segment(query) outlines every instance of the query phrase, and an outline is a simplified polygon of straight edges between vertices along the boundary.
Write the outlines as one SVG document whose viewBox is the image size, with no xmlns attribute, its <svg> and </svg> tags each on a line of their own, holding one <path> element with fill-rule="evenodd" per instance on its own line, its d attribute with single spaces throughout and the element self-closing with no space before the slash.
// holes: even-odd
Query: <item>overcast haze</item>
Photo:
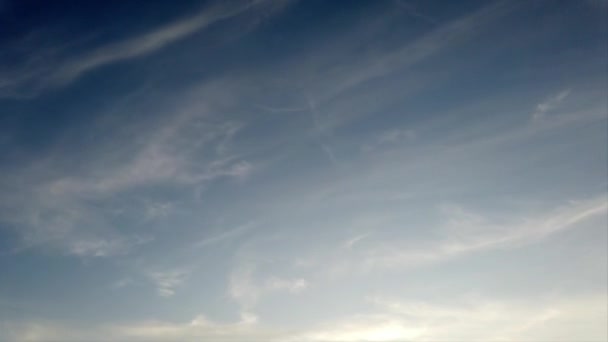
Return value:
<svg viewBox="0 0 608 342">
<path fill-rule="evenodd" d="M 367 342 L 392 341 L 607 341 L 608 240 L 608 40 L 606 0 L 462 1 L 373 0 L 363 1 L 269 0 L 247 1 L 0 1 L 0 341 L 83 342 L 120 341 Z"/>
</svg>

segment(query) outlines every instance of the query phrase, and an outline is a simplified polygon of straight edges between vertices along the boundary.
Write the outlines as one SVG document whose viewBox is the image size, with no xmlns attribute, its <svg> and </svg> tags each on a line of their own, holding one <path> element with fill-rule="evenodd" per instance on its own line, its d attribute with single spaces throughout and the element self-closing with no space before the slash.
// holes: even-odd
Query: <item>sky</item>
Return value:
<svg viewBox="0 0 608 342">
<path fill-rule="evenodd" d="M 608 5 L 605 0 L 461 1 L 386 0 L 67 1 L 0 0 L 0 342 L 160 342 L 371 342 L 436 341 L 592 342 L 608 341 Z"/>
</svg>

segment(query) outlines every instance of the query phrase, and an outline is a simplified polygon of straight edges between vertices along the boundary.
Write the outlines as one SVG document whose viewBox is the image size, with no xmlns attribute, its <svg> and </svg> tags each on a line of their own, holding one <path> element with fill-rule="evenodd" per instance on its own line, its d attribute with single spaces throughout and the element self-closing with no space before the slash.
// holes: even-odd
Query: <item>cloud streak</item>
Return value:
<svg viewBox="0 0 608 342">
<path fill-rule="evenodd" d="M 458 217 L 450 217 L 449 221 L 458 223 L 449 225 L 445 228 L 452 236 L 442 241 L 437 241 L 422 249 L 401 248 L 397 246 L 384 250 L 380 249 L 371 252 L 365 261 L 365 265 L 372 268 L 381 267 L 409 267 L 435 263 L 473 253 L 477 253 L 494 249 L 504 249 L 517 247 L 534 242 L 568 229 L 574 229 L 587 220 L 604 217 L 608 211 L 608 198 L 601 197 L 572 203 L 536 217 L 522 218 L 519 223 L 506 224 L 493 223 L 478 219 L 476 214 L 456 214 Z"/>
<path fill-rule="evenodd" d="M 171 270 L 167 271 L 163 271 L 149 272 L 148 276 L 152 282 L 156 285 L 158 294 L 162 297 L 170 297 L 175 295 L 177 289 L 181 284 L 185 282 L 188 277 L 190 272 L 183 270 Z"/>
<path fill-rule="evenodd" d="M 217 244 L 237 238 L 243 236 L 256 227 L 256 223 L 250 222 L 237 227 L 233 229 L 217 235 L 207 237 L 202 239 L 194 244 L 194 247 L 205 247 Z"/>
<path fill-rule="evenodd" d="M 0 198 L 1 220 L 10 226 L 19 226 L 18 232 L 25 244 L 18 249 L 45 246 L 57 249 L 68 255 L 104 257 L 127 254 L 131 248 L 152 240 L 151 234 L 140 232 L 123 233 L 115 223 L 116 218 L 138 215 L 136 222 L 150 224 L 162 219 L 176 209 L 172 201 L 145 201 L 139 205 L 141 201 L 137 195 L 133 195 L 133 190 L 161 185 L 175 187 L 185 186 L 200 187 L 215 181 L 225 179 L 244 180 L 253 171 L 253 164 L 243 158 L 230 146 L 237 133 L 236 127 L 243 126 L 232 121 L 219 122 L 210 116 L 205 108 L 199 108 L 197 103 L 188 102 L 190 94 L 179 98 L 180 107 L 176 109 L 177 114 L 172 117 L 147 123 L 137 122 L 147 128 L 133 139 L 134 131 L 125 136 L 117 133 L 93 146 L 87 146 L 89 153 L 73 156 L 74 161 L 62 154 L 51 153 L 32 163 L 20 160 L 0 183 L 4 191 L 16 191 L 20 195 Z M 112 204 L 118 194 L 126 194 L 130 201 L 129 211 Z M 107 129 L 96 122 L 91 125 L 91 134 L 98 134 Z M 109 125 L 112 132 L 123 132 L 131 129 Z M 78 170 L 70 170 L 65 166 L 75 161 L 79 164 Z M 151 111 L 150 116 L 158 115 Z"/>
<path fill-rule="evenodd" d="M 0 74 L 0 97 L 27 97 L 32 96 L 46 89 L 68 85 L 90 71 L 110 64 L 139 58 L 153 53 L 169 46 L 174 43 L 223 20 L 238 16 L 249 10 L 257 8 L 263 8 L 267 15 L 284 7 L 287 1 L 263 0 L 250 1 L 222 2 L 206 6 L 203 10 L 191 17 L 179 20 L 143 34 L 120 41 L 111 43 L 80 54 L 59 58 L 55 57 L 50 59 L 33 59 L 15 71 Z M 58 55 L 57 51 L 53 55 Z"/>
<path fill-rule="evenodd" d="M 549 112 L 557 108 L 566 97 L 570 94 L 571 90 L 564 90 L 542 102 L 537 105 L 536 110 L 532 115 L 532 121 L 538 121 L 544 119 L 545 115 Z"/>
</svg>

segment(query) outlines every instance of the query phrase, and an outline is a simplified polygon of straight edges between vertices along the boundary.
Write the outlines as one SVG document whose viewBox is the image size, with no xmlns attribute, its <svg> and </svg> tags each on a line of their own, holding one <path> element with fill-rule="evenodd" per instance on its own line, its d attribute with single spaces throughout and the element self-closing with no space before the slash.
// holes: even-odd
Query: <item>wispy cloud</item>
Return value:
<svg viewBox="0 0 608 342">
<path fill-rule="evenodd" d="M 226 241 L 234 239 L 244 235 L 256 227 L 256 225 L 253 221 L 239 226 L 231 230 L 228 230 L 222 233 L 204 238 L 194 244 L 194 247 L 204 247 L 220 243 Z"/>
<path fill-rule="evenodd" d="M 137 233 L 119 233 L 102 215 L 95 213 L 93 209 L 75 200 L 69 200 L 62 198 L 48 198 L 44 197 L 30 198 L 31 202 L 24 204 L 17 210 L 9 211 L 14 206 L 21 202 L 10 203 L 0 208 L 4 213 L 2 218 L 3 222 L 12 224 L 20 227 L 21 243 L 14 246 L 13 252 L 20 252 L 30 249 L 42 248 L 61 254 L 80 257 L 108 257 L 127 254 L 135 247 L 151 242 L 155 238 L 143 232 Z"/>
<path fill-rule="evenodd" d="M 73 241 L 70 246 L 68 253 L 78 256 L 83 256 L 104 257 L 122 253 L 130 247 L 124 242 L 120 240 L 110 240 L 95 238 L 97 239 L 81 239 Z"/>
<path fill-rule="evenodd" d="M 367 238 L 372 234 L 370 233 L 363 233 L 365 234 L 360 234 L 353 237 L 347 240 L 344 244 L 344 246 L 348 248 L 352 248 L 361 241 Z"/>
<path fill-rule="evenodd" d="M 50 190 L 56 195 L 71 193 L 111 193 L 124 190 L 135 186 L 158 182 L 194 183 L 208 181 L 224 177 L 233 177 L 242 178 L 247 176 L 252 168 L 251 164 L 245 160 L 236 159 L 232 156 L 220 155 L 216 158 L 205 163 L 193 164 L 191 158 L 193 158 L 210 144 L 226 144 L 226 139 L 230 139 L 234 134 L 231 128 L 210 124 L 206 125 L 201 117 L 189 117 L 175 120 L 166 127 L 161 128 L 159 136 L 151 137 L 128 161 L 107 167 L 103 173 L 89 177 L 59 179 L 50 185 Z M 186 139 L 192 144 L 183 148 Z M 193 129 L 191 125 L 199 125 L 198 129 Z M 199 136 L 187 137 L 191 134 L 199 134 Z"/>
<path fill-rule="evenodd" d="M 228 281 L 229 281 L 227 292 L 234 301 L 239 304 L 241 315 L 252 315 L 252 312 L 256 305 L 260 296 L 261 296 L 262 289 L 256 284 L 254 279 L 255 265 L 251 263 L 238 265 L 231 273 Z"/>
<path fill-rule="evenodd" d="M 90 70 L 112 63 L 128 59 L 137 58 L 161 49 L 170 44 L 193 33 L 211 25 L 221 20 L 238 14 L 249 8 L 252 3 L 244 3 L 244 5 L 236 6 L 233 9 L 226 6 L 218 6 L 206 9 L 193 17 L 175 22 L 143 35 L 110 45 L 102 47 L 86 55 L 67 63 L 54 72 L 51 77 L 51 82 L 61 84 L 67 83 L 77 78 L 84 73 Z"/>
<path fill-rule="evenodd" d="M 150 272 L 148 274 L 149 279 L 154 283 L 157 289 L 158 294 L 163 297 L 170 297 L 176 294 L 176 289 L 189 277 L 190 273 L 191 272 L 184 270 L 177 269 L 179 270 L 158 271 Z"/>
<path fill-rule="evenodd" d="M 229 276 L 228 293 L 233 300 L 240 305 L 241 315 L 252 315 L 260 299 L 265 296 L 278 292 L 284 292 L 292 294 L 298 294 L 308 289 L 310 284 L 305 278 L 293 278 L 281 277 L 274 275 L 264 277 L 258 273 L 258 265 L 250 261 L 245 263 L 241 261 L 233 270 Z"/>
<path fill-rule="evenodd" d="M 338 164 L 338 160 L 337 160 L 334 152 L 328 141 L 331 137 L 327 130 L 321 122 L 321 118 L 320 113 L 317 108 L 316 103 L 312 99 L 308 99 L 309 110 L 311 114 L 315 132 L 318 141 L 321 148 L 328 158 L 330 162 L 334 164 L 334 165 Z"/>
<path fill-rule="evenodd" d="M 149 202 L 145 204 L 146 208 L 145 219 L 149 221 L 161 218 L 167 217 L 171 212 L 174 208 L 174 204 L 169 202 Z"/>
<path fill-rule="evenodd" d="M 397 146 L 405 142 L 410 142 L 415 141 L 416 137 L 415 131 L 411 129 L 404 129 L 394 128 L 385 131 L 378 135 L 369 143 L 363 144 L 361 148 L 363 152 L 371 152 L 379 148 L 387 148 Z"/>
<path fill-rule="evenodd" d="M 430 24 L 436 25 L 439 24 L 439 21 L 429 15 L 423 13 L 412 3 L 408 1 L 402 0 L 394 0 L 395 4 L 401 9 L 413 17 L 420 19 Z"/>
<path fill-rule="evenodd" d="M 448 239 L 436 241 L 420 249 L 406 249 L 396 246 L 386 249 L 373 250 L 364 262 L 369 267 L 403 267 L 418 266 L 441 261 L 472 253 L 497 249 L 513 248 L 540 240 L 546 237 L 564 230 L 576 228 L 585 221 L 590 219 L 604 216 L 608 210 L 608 200 L 604 197 L 600 197 L 572 203 L 555 209 L 550 212 L 531 217 L 524 217 L 515 222 L 509 223 L 494 223 L 479 215 L 461 211 L 453 212 L 456 216 L 447 217 L 447 225 L 443 228 L 449 235 Z"/>
<path fill-rule="evenodd" d="M 349 63 L 344 64 L 344 56 L 334 56 L 330 47 L 324 51 L 328 60 L 317 61 L 318 65 L 312 65 L 304 68 L 307 73 L 318 77 L 301 77 L 305 79 L 311 79 L 312 84 L 310 90 L 314 90 L 318 107 L 368 82 L 411 67 L 427 59 L 480 35 L 485 27 L 490 27 L 504 17 L 512 13 L 519 7 L 515 4 L 503 1 L 495 1 L 473 12 L 437 26 L 425 34 L 413 40 L 407 41 L 393 49 L 350 59 Z M 325 128 L 329 128 L 342 125 L 355 117 L 359 109 L 350 107 L 351 110 L 342 110 L 329 117 L 323 124 Z M 339 53 L 355 49 L 361 42 L 361 38 L 357 37 L 351 41 L 352 46 L 346 46 L 341 42 L 335 42 L 336 46 L 340 48 Z M 347 39 L 340 38 L 348 43 Z"/>
<path fill-rule="evenodd" d="M 182 98 L 176 115 L 146 123 L 138 122 L 139 127 L 146 127 L 145 132 L 138 132 L 133 140 L 133 133 L 121 134 L 133 128 L 111 127 L 111 131 L 116 132 L 94 146 L 88 146 L 87 153 L 68 157 L 62 154 L 51 153 L 31 163 L 19 159 L 0 184 L 4 192 L 17 191 L 19 196 L 0 196 L 0 209 L 2 221 L 12 226 L 19 226 L 18 232 L 24 242 L 20 249 L 34 247 L 50 248 L 69 255 L 106 257 L 128 253 L 133 248 L 154 238 L 149 232 L 125 232 L 116 225 L 116 217 L 133 218 L 135 222 L 148 223 L 167 215 L 177 207 L 169 200 L 155 200 L 143 201 L 133 190 L 161 184 L 177 187 L 187 185 L 199 188 L 208 183 L 221 179 L 245 180 L 254 168 L 253 164 L 239 155 L 231 145 L 241 124 L 234 121 L 221 121 L 210 118 L 206 111 L 196 108 L 199 104 L 189 102 L 189 94 Z M 129 193 L 129 208 L 118 206 L 112 201 L 120 193 Z M 93 135 L 108 128 L 93 123 L 90 128 Z M 76 159 L 79 167 L 75 170 L 64 167 Z"/>
<path fill-rule="evenodd" d="M 109 43 L 86 52 L 77 54 L 66 51 L 55 52 L 51 58 L 41 59 L 33 59 L 24 64 L 21 68 L 0 74 L 0 97 L 23 97 L 34 95 L 45 89 L 69 84 L 88 72 L 101 67 L 114 63 L 142 57 L 160 50 L 192 34 L 223 20 L 236 16 L 257 7 L 263 9 L 266 16 L 284 7 L 287 1 L 264 0 L 250 1 L 220 2 L 207 6 L 198 13 L 188 18 L 178 20 L 138 36 L 128 38 L 121 41 Z"/>
<path fill-rule="evenodd" d="M 128 286 L 134 282 L 134 280 L 130 277 L 124 277 L 113 282 L 110 286 L 111 288 L 115 289 L 119 289 L 124 288 Z"/>
<path fill-rule="evenodd" d="M 544 119 L 545 115 L 549 112 L 557 108 L 566 97 L 570 94 L 571 90 L 567 89 L 560 92 L 548 98 L 544 101 L 538 104 L 535 111 L 531 117 L 533 121 L 538 121 Z"/>
<path fill-rule="evenodd" d="M 290 293 L 296 294 L 301 292 L 305 290 L 309 287 L 309 283 L 305 279 L 301 278 L 293 279 L 285 279 L 274 276 L 267 279 L 265 288 L 271 291 L 286 291 Z"/>
<path fill-rule="evenodd" d="M 425 230 L 430 236 L 417 235 L 386 238 L 386 233 L 394 229 L 403 230 L 406 225 L 403 220 L 388 215 L 385 220 L 371 226 L 376 228 L 373 232 L 377 238 L 361 244 L 362 240 L 369 238 L 370 233 L 356 235 L 345 241 L 341 239 L 323 249 L 319 246 L 313 249 L 318 252 L 308 255 L 295 255 L 296 268 L 306 270 L 325 280 L 333 281 L 363 274 L 385 274 L 391 272 L 428 269 L 442 263 L 456 260 L 470 255 L 493 252 L 499 250 L 512 250 L 537 243 L 566 230 L 583 229 L 606 224 L 605 218 L 608 211 L 608 199 L 604 196 L 564 203 L 544 212 L 517 215 L 512 213 L 509 219 L 498 219 L 465 209 L 459 206 L 442 207 L 440 211 L 442 222 L 434 224 L 426 223 Z"/>
</svg>

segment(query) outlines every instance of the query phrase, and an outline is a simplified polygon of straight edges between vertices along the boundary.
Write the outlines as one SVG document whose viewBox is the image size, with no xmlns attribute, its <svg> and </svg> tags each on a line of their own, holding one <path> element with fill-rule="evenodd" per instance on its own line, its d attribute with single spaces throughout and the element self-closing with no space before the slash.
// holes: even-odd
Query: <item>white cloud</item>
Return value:
<svg viewBox="0 0 608 342">
<path fill-rule="evenodd" d="M 239 303 L 243 311 L 249 312 L 256 304 L 260 295 L 261 289 L 254 283 L 253 274 L 254 276 L 255 266 L 250 263 L 248 264 L 244 264 L 238 265 L 236 269 L 234 269 L 230 275 L 228 292 L 232 299 Z"/>
<path fill-rule="evenodd" d="M 258 266 L 250 261 L 248 262 L 242 262 L 230 273 L 228 288 L 228 293 L 233 300 L 240 305 L 241 315 L 252 315 L 254 310 L 260 299 L 264 296 L 279 292 L 286 292 L 292 294 L 298 294 L 308 289 L 310 284 L 305 278 L 287 278 L 275 276 L 269 276 L 265 278 L 256 273 Z"/>
<path fill-rule="evenodd" d="M 118 254 L 126 249 L 124 242 L 120 240 L 91 239 L 90 239 L 85 240 L 76 240 L 71 243 L 69 253 L 78 256 L 84 256 L 103 257 Z"/>
<path fill-rule="evenodd" d="M 230 176 L 241 179 L 248 177 L 252 171 L 252 164 L 246 161 L 240 161 L 233 164 L 226 170 L 220 172 L 220 174 L 227 175 L 225 176 Z"/>
<path fill-rule="evenodd" d="M 170 270 L 166 271 L 160 271 L 148 272 L 147 276 L 155 285 L 157 289 L 158 294 L 163 297 L 170 297 L 176 294 L 176 289 L 190 276 L 190 272 L 185 270 Z"/>
<path fill-rule="evenodd" d="M 532 115 L 532 121 L 539 121 L 544 119 L 547 113 L 557 108 L 565 98 L 572 92 L 568 89 L 560 92 L 550 97 L 537 105 L 536 110 Z"/>
<path fill-rule="evenodd" d="M 269 291 L 286 291 L 290 293 L 296 294 L 301 292 L 305 290 L 309 287 L 309 283 L 304 279 L 300 278 L 294 279 L 286 279 L 273 276 L 267 279 L 265 288 Z"/>
<path fill-rule="evenodd" d="M 146 202 L 145 205 L 145 220 L 153 220 L 166 217 L 174 210 L 174 204 L 169 202 Z"/>
<path fill-rule="evenodd" d="M 360 234 L 353 237 L 347 240 L 344 244 L 345 247 L 348 248 L 352 248 L 358 243 L 363 240 L 367 238 L 372 234 L 370 233 L 363 233 L 365 234 Z"/>
</svg>

